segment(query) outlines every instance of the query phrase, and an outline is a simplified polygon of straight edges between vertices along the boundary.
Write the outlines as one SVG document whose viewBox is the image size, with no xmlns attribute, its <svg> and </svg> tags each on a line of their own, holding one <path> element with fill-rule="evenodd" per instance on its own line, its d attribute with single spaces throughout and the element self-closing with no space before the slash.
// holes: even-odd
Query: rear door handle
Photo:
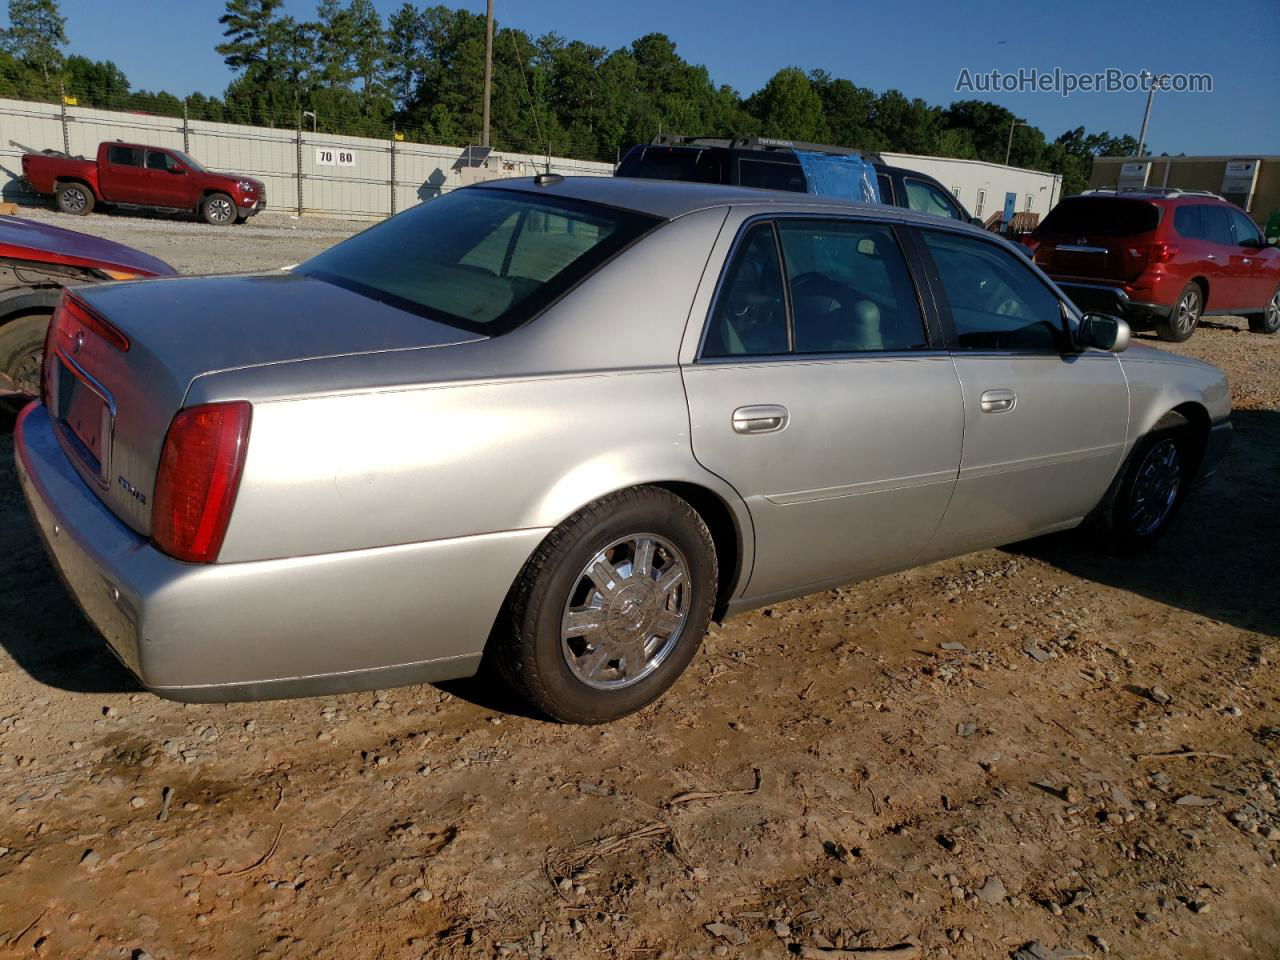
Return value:
<svg viewBox="0 0 1280 960">
<path fill-rule="evenodd" d="M 732 416 L 732 426 L 735 432 L 742 434 L 750 434 L 782 431 L 789 421 L 789 414 L 786 407 L 781 405 L 765 404 L 740 407 L 734 410 Z"/>
<path fill-rule="evenodd" d="M 1207 259 L 1212 261 L 1217 259 L 1215 255 L 1211 253 L 1206 255 Z"/>
<path fill-rule="evenodd" d="M 983 412 L 992 413 L 1007 412 L 1015 408 L 1016 402 L 1016 394 L 1010 389 L 993 389 L 985 392 L 981 395 L 980 404 Z"/>
</svg>

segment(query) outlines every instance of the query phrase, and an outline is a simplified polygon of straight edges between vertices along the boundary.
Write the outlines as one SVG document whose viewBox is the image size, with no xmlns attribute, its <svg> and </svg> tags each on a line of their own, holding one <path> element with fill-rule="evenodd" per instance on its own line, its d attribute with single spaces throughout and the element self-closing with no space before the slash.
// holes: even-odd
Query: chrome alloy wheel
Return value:
<svg viewBox="0 0 1280 960">
<path fill-rule="evenodd" d="M 229 200 L 222 197 L 217 197 L 208 202 L 208 210 L 210 218 L 218 223 L 224 223 L 234 218 L 235 214 L 233 207 Z"/>
<path fill-rule="evenodd" d="M 1265 314 L 1265 323 L 1268 330 L 1272 330 L 1280 328 L 1280 289 L 1277 289 L 1266 309 Z"/>
<path fill-rule="evenodd" d="M 632 685 L 656 671 L 674 649 L 689 618 L 691 587 L 686 559 L 670 541 L 650 533 L 636 533 L 616 541 L 595 555 L 582 570 L 571 589 L 562 617 L 561 648 L 567 665 L 578 680 L 595 689 L 616 689 Z"/>
<path fill-rule="evenodd" d="M 61 200 L 63 208 L 66 212 L 74 213 L 78 213 L 82 211 L 86 208 L 88 200 L 86 194 L 79 187 L 69 187 L 63 190 Z"/>
<path fill-rule="evenodd" d="M 1199 322 L 1201 306 L 1201 299 L 1200 294 L 1197 289 L 1186 291 L 1176 305 L 1174 311 L 1173 324 L 1176 330 L 1189 336 Z"/>
<path fill-rule="evenodd" d="M 1163 439 L 1147 452 L 1136 475 L 1129 501 L 1129 519 L 1135 534 L 1146 537 L 1159 528 L 1171 513 L 1180 490 L 1183 470 L 1182 459 L 1178 446 L 1173 439 Z"/>
</svg>

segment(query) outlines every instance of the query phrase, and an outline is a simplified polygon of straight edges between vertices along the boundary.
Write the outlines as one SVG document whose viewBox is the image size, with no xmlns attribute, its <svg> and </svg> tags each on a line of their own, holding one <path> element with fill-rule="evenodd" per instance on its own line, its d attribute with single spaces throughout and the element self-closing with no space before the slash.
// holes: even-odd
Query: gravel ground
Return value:
<svg viewBox="0 0 1280 960">
<path fill-rule="evenodd" d="M 1079 535 L 1060 536 L 960 558 L 754 612 L 714 628 L 698 658 L 670 695 L 638 715 L 602 728 L 562 727 L 531 717 L 485 680 L 322 699 L 227 706 L 178 706 L 139 691 L 76 612 L 47 562 L 20 500 L 6 423 L 0 451 L 0 956 L 123 958 L 536 958 L 837 957 L 1008 958 L 1274 958 L 1280 956 L 1280 765 L 1280 559 L 1275 478 L 1280 472 L 1280 339 L 1250 334 L 1242 320 L 1210 323 L 1177 350 L 1212 360 L 1231 374 L 1237 444 L 1220 477 L 1189 500 L 1174 528 L 1153 553 L 1124 561 L 1097 555 Z M 135 217 L 91 217 L 74 225 L 139 246 L 187 270 L 266 268 L 292 263 L 349 233 L 355 225 L 267 216 L 230 231 Z"/>
</svg>

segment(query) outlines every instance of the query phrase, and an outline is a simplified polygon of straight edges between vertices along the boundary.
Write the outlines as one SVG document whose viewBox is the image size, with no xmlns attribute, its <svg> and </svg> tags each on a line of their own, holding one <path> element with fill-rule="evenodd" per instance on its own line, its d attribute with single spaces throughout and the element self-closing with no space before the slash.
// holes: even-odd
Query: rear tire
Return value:
<svg viewBox="0 0 1280 960">
<path fill-rule="evenodd" d="M 1249 321 L 1250 331 L 1266 334 L 1274 334 L 1280 331 L 1280 287 L 1277 287 L 1262 314 L 1250 316 Z"/>
<path fill-rule="evenodd" d="M 686 501 L 663 489 L 645 486 L 611 494 L 578 511 L 550 533 L 528 561 L 510 595 L 490 650 L 499 672 L 513 690 L 549 716 L 566 723 L 593 724 L 613 720 L 639 710 L 663 694 L 684 671 L 697 652 L 711 617 L 719 575 L 712 536 L 698 513 Z"/>
<path fill-rule="evenodd" d="M 0 326 L 0 373 L 19 390 L 22 396 L 16 399 L 16 403 L 25 405 L 26 400 L 39 395 L 41 370 L 44 342 L 51 314 L 41 313 L 18 317 Z M 15 398 L 8 397 L 7 406 L 15 406 Z"/>
<path fill-rule="evenodd" d="M 85 216 L 93 210 L 95 201 L 93 193 L 86 185 L 76 182 L 66 182 L 58 185 L 55 190 L 55 205 L 60 212 L 71 215 Z"/>
<path fill-rule="evenodd" d="M 1192 336 L 1203 314 L 1205 301 L 1203 289 L 1197 283 L 1189 283 L 1183 289 L 1168 316 L 1157 320 L 1154 325 L 1160 339 L 1171 342 L 1184 342 Z"/>
<path fill-rule="evenodd" d="M 216 226 L 226 226 L 234 223 L 238 214 L 235 204 L 231 197 L 224 193 L 214 193 L 205 197 L 201 202 L 199 210 L 202 219 L 208 224 Z"/>
<path fill-rule="evenodd" d="M 1192 446 L 1187 427 L 1152 432 L 1139 440 L 1127 461 L 1119 480 L 1113 487 L 1098 514 L 1097 532 L 1104 547 L 1113 552 L 1124 554 L 1139 552 L 1155 544 L 1164 534 L 1186 495 L 1192 479 Z"/>
</svg>

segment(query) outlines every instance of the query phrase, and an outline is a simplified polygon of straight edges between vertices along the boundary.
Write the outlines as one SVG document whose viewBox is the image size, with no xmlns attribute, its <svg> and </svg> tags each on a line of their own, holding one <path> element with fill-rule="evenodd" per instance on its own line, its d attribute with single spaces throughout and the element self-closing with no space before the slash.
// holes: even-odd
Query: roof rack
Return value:
<svg viewBox="0 0 1280 960">
<path fill-rule="evenodd" d="M 679 146 L 712 148 L 716 147 L 767 152 L 776 151 L 798 151 L 815 152 L 824 154 L 862 157 L 873 163 L 881 162 L 879 155 L 855 148 L 768 137 L 738 137 L 734 138 L 694 137 L 678 135 L 663 134 L 654 137 L 650 144 L 654 146 Z"/>
<path fill-rule="evenodd" d="M 1219 199 L 1225 199 L 1218 194 L 1211 191 L 1185 188 L 1169 187 L 1135 186 L 1113 187 L 1096 188 L 1084 191 L 1081 195 L 1108 194 L 1143 194 L 1171 198 L 1175 198 L 1183 196 L 1204 196 Z"/>
</svg>

